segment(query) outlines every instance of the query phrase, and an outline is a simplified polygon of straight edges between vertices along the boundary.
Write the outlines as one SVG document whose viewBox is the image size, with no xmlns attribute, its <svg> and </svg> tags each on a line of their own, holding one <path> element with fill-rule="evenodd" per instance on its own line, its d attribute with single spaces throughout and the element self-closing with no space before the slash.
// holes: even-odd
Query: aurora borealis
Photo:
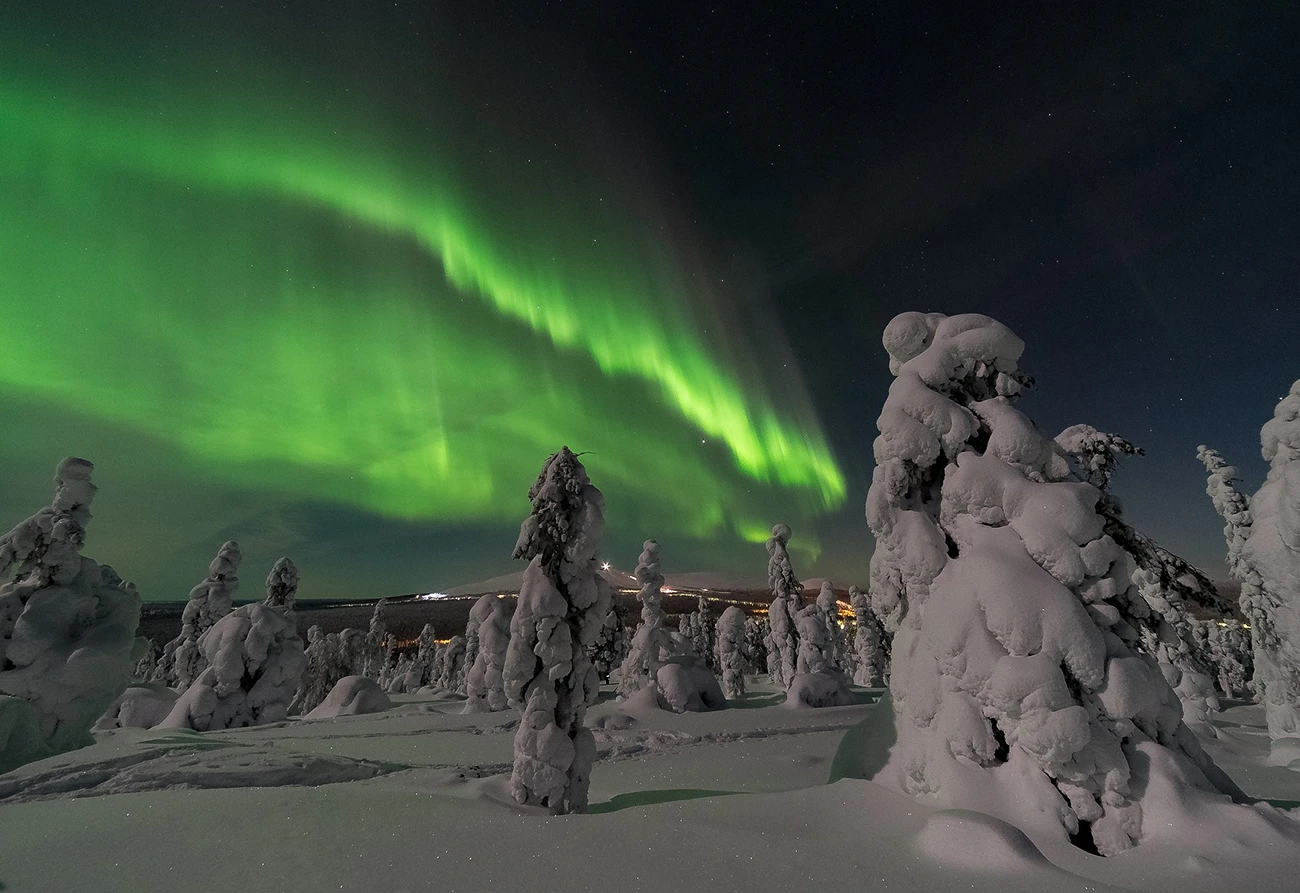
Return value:
<svg viewBox="0 0 1300 893">
<path fill-rule="evenodd" d="M 56 77 L 69 60 L 12 41 L 0 72 L 0 262 L 6 279 L 0 309 L 25 330 L 0 353 L 0 403 L 9 415 L 20 400 L 77 417 L 108 494 L 115 478 L 148 479 L 147 456 L 112 455 L 116 434 L 154 441 L 200 485 L 287 502 L 304 501 L 412 523 L 515 523 L 541 459 L 564 442 L 591 454 L 586 461 L 618 518 L 700 539 L 762 541 L 774 510 L 807 517 L 844 502 L 844 480 L 794 377 L 763 367 L 781 346 L 744 333 L 737 310 L 674 243 L 626 170 L 554 127 L 547 147 L 538 129 L 506 119 L 468 124 L 460 111 L 477 97 L 449 80 L 416 119 L 456 134 L 402 133 L 403 114 L 381 121 L 284 70 L 204 79 L 201 46 L 186 62 L 122 67 L 117 48 L 94 47 L 75 78 Z M 204 516 L 187 518 L 175 493 L 158 492 L 158 510 L 180 511 L 174 523 L 206 526 Z M 393 107 L 393 84 L 373 79 L 364 98 Z M 47 446 L 41 431 L 20 426 L 29 445 Z"/>
<path fill-rule="evenodd" d="M 1259 426 L 1294 377 L 1295 302 L 1300 91 L 1292 59 L 1300 13 L 1191 3 L 1173 18 L 1146 6 L 1055 5 L 1028 11 L 874 4 L 615 4 L 592 1 L 199 2 L 0 4 L 0 526 L 44 504 L 54 464 L 68 453 L 93 459 L 100 489 L 87 552 L 136 581 L 147 599 L 182 599 L 222 541 L 240 541 L 250 581 L 286 553 L 303 569 L 303 596 L 383 595 L 445 587 L 504 573 L 530 486 L 546 454 L 567 443 L 606 495 L 606 559 L 629 568 L 647 535 L 663 543 L 667 571 L 716 570 L 761 580 L 771 523 L 790 524 L 799 574 L 864 584 L 871 543 L 862 517 L 877 416 L 890 380 L 878 342 L 885 322 L 902 310 L 989 313 L 1026 340 L 1025 367 L 1041 384 L 1024 408 L 1047 431 L 1086 421 L 1146 448 L 1115 481 L 1132 523 L 1213 574 L 1222 561 L 1221 523 L 1206 500 L 1195 445 L 1212 441 L 1257 484 Z"/>
</svg>

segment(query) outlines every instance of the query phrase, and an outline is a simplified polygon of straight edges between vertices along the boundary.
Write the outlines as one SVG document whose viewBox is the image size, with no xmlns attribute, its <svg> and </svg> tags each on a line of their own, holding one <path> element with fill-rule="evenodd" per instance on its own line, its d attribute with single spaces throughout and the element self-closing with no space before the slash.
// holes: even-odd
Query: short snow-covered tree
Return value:
<svg viewBox="0 0 1300 893">
<path fill-rule="evenodd" d="M 774 684 L 787 689 L 796 673 L 799 650 L 799 633 L 796 618 L 801 608 L 803 586 L 795 576 L 787 547 L 791 534 L 790 528 L 784 524 L 777 524 L 772 529 L 772 533 L 766 544 L 769 557 L 768 572 L 769 584 L 774 597 L 769 610 L 770 646 L 767 657 L 768 671 Z"/>
<path fill-rule="evenodd" d="M 1149 773 L 1187 797 L 1241 793 L 1210 761 L 1182 719 L 1182 708 L 1154 659 L 1140 650 L 1132 558 L 1107 531 L 1098 488 L 1079 479 L 1062 448 L 1039 432 L 1012 402 L 1027 380 L 1016 365 L 1024 345 L 1008 328 L 985 316 L 905 313 L 891 321 L 883 338 L 895 377 L 881 415 L 866 517 L 878 543 L 871 562 L 872 601 L 895 635 L 891 679 L 898 740 L 877 780 L 952 807 L 998 812 L 1004 818 L 1039 831 L 1045 815 L 1059 824 L 1059 833 L 1106 856 L 1135 846 L 1144 836 L 1143 793 L 1153 786 L 1134 784 L 1137 773 Z"/>
<path fill-rule="evenodd" d="M 465 666 L 467 642 L 465 636 L 457 635 L 451 638 L 441 653 L 438 677 L 436 687 L 443 691 L 451 693 L 457 693 L 465 678 Z"/>
<path fill-rule="evenodd" d="M 176 702 L 162 727 L 205 731 L 258 725 L 286 719 L 291 702 L 300 685 L 307 661 L 295 621 L 287 616 L 284 608 L 255 603 L 243 606 L 222 618 L 199 640 L 208 666 Z"/>
<path fill-rule="evenodd" d="M 585 810 L 596 749 L 594 737 L 584 724 L 586 708 L 595 701 L 600 685 L 585 649 L 596 640 L 612 599 L 608 585 L 599 574 L 596 558 L 604 525 L 602 493 L 590 482 L 584 467 L 566 446 L 548 458 L 528 494 L 533 510 L 522 525 L 514 556 L 528 561 L 511 626 L 504 675 L 506 696 L 522 715 L 515 741 L 510 791 L 516 802 L 541 806 L 559 814 Z"/>
<path fill-rule="evenodd" d="M 855 684 L 872 688 L 882 686 L 884 679 L 885 656 L 879 623 L 871 609 L 869 597 L 855 585 L 850 590 L 850 602 L 855 614 L 854 648 L 856 661 L 853 680 Z"/>
<path fill-rule="evenodd" d="M 92 463 L 71 456 L 57 465 L 53 502 L 0 537 L 0 774 L 28 761 L 91 743 L 90 728 L 126 688 L 132 668 L 132 654 L 141 603 L 133 585 L 122 580 L 113 569 L 81 555 L 96 487 L 91 481 Z"/>
<path fill-rule="evenodd" d="M 203 651 L 198 643 L 203 634 L 232 610 L 233 596 L 239 585 L 238 573 L 242 558 L 237 542 L 229 541 L 221 546 L 217 554 L 210 563 L 207 576 L 192 588 L 182 615 L 182 629 L 178 636 L 166 644 L 160 663 L 161 677 L 172 687 L 182 690 L 188 688 L 206 666 Z"/>
<path fill-rule="evenodd" d="M 613 673 L 622 663 L 628 654 L 629 640 L 624 627 L 625 610 L 614 600 L 602 624 L 599 636 L 590 650 L 590 657 L 599 677 L 603 683 L 609 683 Z"/>
<path fill-rule="evenodd" d="M 467 699 L 463 713 L 502 711 L 509 707 L 505 693 L 503 673 L 510 635 L 510 616 L 502 599 L 493 593 L 480 598 L 472 608 L 470 618 L 472 626 L 477 619 L 475 656 L 466 674 L 466 689 Z"/>
<path fill-rule="evenodd" d="M 1250 622 L 1256 686 L 1263 701 L 1270 734 L 1273 738 L 1300 738 L 1300 381 L 1294 382 L 1287 397 L 1278 402 L 1272 419 L 1261 428 L 1261 453 L 1270 468 L 1262 487 L 1249 499 L 1237 490 L 1235 470 L 1213 451 L 1201 446 L 1198 453 L 1210 474 L 1207 490 L 1224 521 L 1230 573 L 1241 582 L 1241 609 Z"/>
<path fill-rule="evenodd" d="M 723 693 L 728 700 L 737 700 L 745 695 L 745 683 L 746 661 L 744 656 L 746 617 L 739 607 L 733 605 L 724 610 L 718 621 L 716 633 L 718 665 L 721 671 L 721 682 Z"/>
</svg>

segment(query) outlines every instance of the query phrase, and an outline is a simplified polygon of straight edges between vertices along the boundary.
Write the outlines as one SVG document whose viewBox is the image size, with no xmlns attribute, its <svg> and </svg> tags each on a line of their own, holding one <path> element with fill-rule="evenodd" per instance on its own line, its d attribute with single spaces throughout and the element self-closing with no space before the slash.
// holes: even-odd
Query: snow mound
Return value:
<svg viewBox="0 0 1300 893">
<path fill-rule="evenodd" d="M 127 688 L 110 707 L 94 728 L 98 731 L 119 728 L 151 728 L 164 720 L 173 708 L 178 696 L 177 692 L 160 683 L 154 683 Z"/>
<path fill-rule="evenodd" d="M 347 676 L 338 681 L 322 703 L 305 715 L 303 719 L 310 720 L 376 713 L 388 709 L 392 706 L 392 701 L 374 680 L 363 676 Z"/>
<path fill-rule="evenodd" d="M 816 708 L 846 706 L 853 704 L 853 697 L 847 686 L 841 678 L 825 673 L 803 673 L 795 675 L 791 683 L 785 701 L 786 707 L 801 708 Z"/>
<path fill-rule="evenodd" d="M 700 662 L 686 658 L 677 658 L 659 667 L 656 678 L 660 705 L 674 713 L 699 712 L 726 708 L 726 701 L 715 674 Z"/>
<path fill-rule="evenodd" d="M 961 809 L 938 811 L 929 816 L 921 830 L 914 837 L 914 842 L 923 853 L 934 860 L 963 868 L 1020 874 L 1032 867 L 1045 867 L 1056 870 L 1029 837 L 1017 827 L 1000 819 L 982 813 Z"/>
</svg>

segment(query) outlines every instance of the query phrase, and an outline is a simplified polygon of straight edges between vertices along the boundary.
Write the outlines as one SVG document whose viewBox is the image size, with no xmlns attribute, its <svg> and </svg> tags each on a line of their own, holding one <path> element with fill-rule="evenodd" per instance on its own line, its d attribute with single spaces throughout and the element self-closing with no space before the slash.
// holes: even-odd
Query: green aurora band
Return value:
<svg viewBox="0 0 1300 893">
<path fill-rule="evenodd" d="M 0 356 L 0 411 L 12 418 L 12 400 L 33 400 L 179 447 L 198 475 L 414 521 L 514 521 L 542 457 L 562 443 L 593 452 L 587 464 L 610 501 L 630 500 L 626 520 L 705 537 L 763 538 L 774 519 L 814 516 L 843 503 L 845 484 L 801 388 L 760 367 L 763 344 L 721 340 L 726 320 L 708 318 L 718 298 L 672 246 L 653 242 L 658 224 L 614 176 L 585 184 L 582 160 L 558 173 L 554 151 L 544 174 L 502 180 L 500 172 L 529 153 L 516 147 L 489 162 L 448 138 L 414 146 L 401 134 L 378 134 L 363 114 L 316 121 L 249 90 L 235 101 L 180 87 L 151 101 L 22 76 L 0 65 L 0 311 L 12 327 Z"/>
</svg>

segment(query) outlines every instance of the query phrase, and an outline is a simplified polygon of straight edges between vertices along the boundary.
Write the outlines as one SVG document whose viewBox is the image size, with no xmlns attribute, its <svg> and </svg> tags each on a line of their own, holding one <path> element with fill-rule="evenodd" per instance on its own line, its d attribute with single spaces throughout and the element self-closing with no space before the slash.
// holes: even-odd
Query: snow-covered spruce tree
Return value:
<svg viewBox="0 0 1300 893">
<path fill-rule="evenodd" d="M 1235 470 L 1224 464 L 1218 454 L 1201 446 L 1198 452 L 1211 475 L 1206 489 L 1226 523 L 1225 532 L 1229 547 L 1228 561 L 1230 573 L 1241 582 L 1241 608 L 1251 625 L 1256 689 L 1261 693 L 1270 734 L 1274 738 L 1300 738 L 1300 380 L 1275 407 L 1274 417 L 1261 428 L 1261 453 L 1270 466 L 1265 482 L 1249 500 L 1236 489 Z"/>
<path fill-rule="evenodd" d="M 764 674 L 768 672 L 767 663 L 767 647 L 765 643 L 768 638 L 768 629 L 766 621 L 758 618 L 750 617 L 745 620 L 745 657 L 748 663 L 748 674 Z"/>
<path fill-rule="evenodd" d="M 628 653 L 621 667 L 618 694 L 620 698 L 626 698 L 647 687 L 655 681 L 658 670 L 674 653 L 673 640 L 669 630 L 665 627 L 666 615 L 662 607 L 661 592 L 664 580 L 660 567 L 659 544 L 654 540 L 646 540 L 634 574 L 641 587 L 638 597 L 642 605 L 641 622 L 634 633 Z"/>
<path fill-rule="evenodd" d="M 435 670 L 437 666 L 437 635 L 433 624 L 425 624 L 417 638 L 417 645 L 412 670 L 416 675 L 414 688 L 407 688 L 412 691 L 433 681 Z"/>
<path fill-rule="evenodd" d="M 621 666 L 628 653 L 630 640 L 625 631 L 624 626 L 627 612 L 615 600 L 605 618 L 596 642 L 589 648 L 589 656 L 603 685 L 608 684 L 615 669 Z"/>
<path fill-rule="evenodd" d="M 191 589 L 182 617 L 182 628 L 180 634 L 166 645 L 160 663 L 162 670 L 161 677 L 171 686 L 180 690 L 187 689 L 207 665 L 199 641 L 203 634 L 232 610 L 233 596 L 239 585 L 238 573 L 242 559 L 240 548 L 235 541 L 226 541 L 209 564 L 207 576 Z"/>
<path fill-rule="evenodd" d="M 384 657 L 383 643 L 387 633 L 386 618 L 387 600 L 382 598 L 375 605 L 366 634 L 364 654 L 360 670 L 355 674 L 377 679 L 383 665 Z"/>
<path fill-rule="evenodd" d="M 691 613 L 689 623 L 691 643 L 695 653 L 707 665 L 712 669 L 718 669 L 716 662 L 716 632 L 714 619 L 705 597 L 701 595 L 698 600 L 696 611 Z"/>
<path fill-rule="evenodd" d="M 1076 479 L 1062 450 L 1014 407 L 1012 400 L 1027 381 L 1016 365 L 1024 345 L 1010 330 L 986 316 L 904 313 L 889 323 L 883 339 L 895 377 L 881 415 L 866 516 L 878 543 L 871 563 L 872 603 L 895 629 L 891 683 L 898 740 L 876 780 L 952 807 L 992 811 L 1034 833 L 1045 831 L 1044 815 L 1059 823 L 1059 833 L 1104 855 L 1122 852 L 1142 840 L 1144 775 L 1154 775 L 1189 799 L 1195 791 L 1242 795 L 1213 764 L 1182 720 L 1182 709 L 1153 658 L 1139 651 L 1138 623 L 1125 614 L 1141 598 L 1132 591 L 1133 558 L 1106 532 L 1098 488 Z"/>
<path fill-rule="evenodd" d="M 1253 660 L 1249 631 L 1234 621 L 1220 621 L 1209 620 L 1201 622 L 1205 633 L 1210 662 L 1215 669 L 1219 689 L 1229 698 L 1247 699 L 1252 696 L 1250 681 L 1252 676 Z"/>
<path fill-rule="evenodd" d="M 480 598 L 472 608 L 470 617 L 471 625 L 477 619 L 475 656 L 466 675 L 466 688 L 467 700 L 462 713 L 475 713 L 505 710 L 509 706 L 505 694 L 503 673 L 510 635 L 510 617 L 502 600 L 494 593 Z"/>
<path fill-rule="evenodd" d="M 465 675 L 466 639 L 463 635 L 456 635 L 451 638 L 441 653 L 436 687 L 443 691 L 455 693 L 463 682 Z"/>
<path fill-rule="evenodd" d="M 871 609 L 869 597 L 856 586 L 851 586 L 849 592 L 851 605 L 855 614 L 855 625 L 854 648 L 857 657 L 853 680 L 855 684 L 866 687 L 875 688 L 881 686 L 884 680 L 885 658 L 879 623 Z"/>
<path fill-rule="evenodd" d="M 294 620 L 286 615 L 286 608 L 255 603 L 243 606 L 219 620 L 199 641 L 208 666 L 176 702 L 161 727 L 205 731 L 258 725 L 286 719 L 294 694 L 299 690 L 307 660 Z"/>
<path fill-rule="evenodd" d="M 336 675 L 336 644 L 325 635 L 319 625 L 312 625 L 307 631 L 307 643 L 304 654 L 306 664 L 297 689 L 291 701 L 289 712 L 293 714 L 307 714 L 323 701 L 341 674 Z"/>
<path fill-rule="evenodd" d="M 772 529 L 772 534 L 765 545 L 769 554 L 768 574 L 769 582 L 774 598 L 769 610 L 770 646 L 767 657 L 768 669 L 772 682 L 783 688 L 788 688 L 796 672 L 799 649 L 799 634 L 796 617 L 801 607 L 803 587 L 794 574 L 787 547 L 791 534 L 790 528 L 784 524 L 777 524 Z"/>
<path fill-rule="evenodd" d="M 718 665 L 721 671 L 721 682 L 724 695 L 729 700 L 735 700 L 744 696 L 746 664 L 744 656 L 746 617 L 739 607 L 732 605 L 723 612 L 718 621 L 716 635 Z"/>
<path fill-rule="evenodd" d="M 299 574 L 295 564 L 287 557 L 282 557 L 276 561 L 268 575 L 265 584 L 267 594 L 265 602 L 267 606 L 283 608 L 287 617 L 293 619 L 296 595 L 299 583 Z"/>
<path fill-rule="evenodd" d="M 368 638 L 366 634 L 352 626 L 329 635 L 334 637 L 334 665 L 342 675 L 329 683 L 332 685 L 344 676 L 364 676 L 366 667 L 370 659 Z"/>
<path fill-rule="evenodd" d="M 596 749 L 594 736 L 584 725 L 586 707 L 596 700 L 599 685 L 585 648 L 596 640 L 612 599 L 608 585 L 598 573 L 596 557 L 604 525 L 602 493 L 590 483 L 584 467 L 566 446 L 548 458 L 529 493 L 533 511 L 523 523 L 513 556 L 528 560 L 511 628 L 504 674 L 506 697 L 523 714 L 516 736 L 510 790 L 517 803 L 538 805 L 558 814 L 585 810 Z"/>
<path fill-rule="evenodd" d="M 53 502 L 0 537 L 0 774 L 29 761 L 92 743 L 89 730 L 126 687 L 132 667 L 131 655 L 141 606 L 134 585 L 121 580 L 114 570 L 81 555 L 96 486 L 91 482 L 92 463 L 70 456 L 57 465 Z"/>
<path fill-rule="evenodd" d="M 817 610 L 821 615 L 830 639 L 833 664 L 842 672 L 848 669 L 849 657 L 846 646 L 844 633 L 839 617 L 839 604 L 832 582 L 827 580 L 822 583 L 815 603 Z"/>
<path fill-rule="evenodd" d="M 1079 424 L 1066 429 L 1055 438 L 1077 477 L 1101 491 L 1096 510 L 1106 519 L 1103 529 L 1134 561 L 1128 600 L 1119 607 L 1127 620 L 1135 623 L 1142 650 L 1156 657 L 1166 678 L 1182 703 L 1185 721 L 1210 734 L 1215 734 L 1208 718 L 1219 709 L 1206 652 L 1196 634 L 1197 625 L 1186 605 L 1190 601 L 1224 614 L 1229 608 L 1205 574 L 1124 523 L 1120 501 L 1108 489 L 1122 456 L 1144 456 L 1143 450 L 1118 435 L 1101 432 L 1089 425 Z"/>
</svg>

